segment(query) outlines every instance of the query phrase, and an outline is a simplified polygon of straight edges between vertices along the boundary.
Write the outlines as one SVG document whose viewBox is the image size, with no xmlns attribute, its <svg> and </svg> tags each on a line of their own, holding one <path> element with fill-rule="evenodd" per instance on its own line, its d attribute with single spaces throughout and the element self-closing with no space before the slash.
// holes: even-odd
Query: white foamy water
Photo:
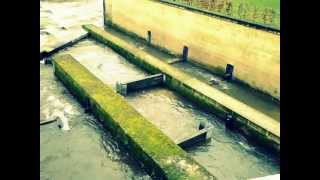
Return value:
<svg viewBox="0 0 320 180">
<path fill-rule="evenodd" d="M 102 15 L 102 0 L 77 0 L 75 1 L 63 1 L 59 2 L 53 1 L 40 1 L 40 12 L 41 16 L 40 23 L 40 52 L 46 50 L 50 50 L 62 43 L 67 42 L 76 38 L 84 34 L 86 32 L 80 27 L 84 24 L 94 24 L 102 27 L 103 22 Z"/>
<path fill-rule="evenodd" d="M 80 180 L 86 180 L 90 179 L 95 180 L 105 179 L 116 180 L 150 180 L 150 178 L 128 155 L 127 151 L 122 149 L 112 137 L 96 119 L 90 115 L 85 113 L 83 109 L 78 103 L 54 76 L 52 67 L 40 62 L 40 121 L 57 119 L 57 122 L 40 126 L 40 180 L 46 180 L 50 179 L 65 180 L 75 179 Z M 40 52 L 44 50 L 50 50 L 60 44 L 75 38 L 85 33 L 80 25 L 89 23 L 98 25 L 102 24 L 102 0 L 88 0 L 68 1 L 52 0 L 50 1 L 40 1 L 40 14 L 41 18 L 40 33 Z"/>
</svg>

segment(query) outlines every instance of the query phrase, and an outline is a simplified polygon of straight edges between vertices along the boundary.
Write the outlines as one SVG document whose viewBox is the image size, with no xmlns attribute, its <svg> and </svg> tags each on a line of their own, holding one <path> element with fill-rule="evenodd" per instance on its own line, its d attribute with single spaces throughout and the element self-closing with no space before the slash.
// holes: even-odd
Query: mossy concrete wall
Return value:
<svg viewBox="0 0 320 180">
<path fill-rule="evenodd" d="M 94 115 L 103 122 L 108 129 L 130 152 L 133 157 L 140 161 L 149 173 L 154 177 L 161 179 L 208 179 L 217 179 L 213 176 L 204 168 L 196 162 L 184 151 L 150 122 L 141 115 L 132 107 L 119 95 L 92 74 L 83 66 L 70 55 L 58 55 L 53 58 L 54 73 L 77 99 L 85 106 L 89 106 Z"/>
<path fill-rule="evenodd" d="M 253 138 L 277 151 L 280 151 L 280 124 L 279 122 L 248 106 L 207 84 L 185 73 L 163 61 L 149 54 L 142 49 L 140 49 L 133 44 L 112 34 L 106 30 L 104 30 L 93 25 L 87 25 L 83 26 L 90 34 L 90 36 L 101 42 L 106 44 L 120 54 L 135 64 L 148 71 L 151 73 L 162 73 L 166 76 L 165 83 L 168 87 L 178 92 L 207 110 L 212 112 L 224 120 L 227 114 L 231 114 L 235 117 L 238 128 L 248 136 Z"/>
<path fill-rule="evenodd" d="M 231 64 L 235 66 L 234 76 L 240 81 L 271 96 L 276 99 L 280 100 L 280 35 L 247 27 L 207 15 L 162 3 L 155 0 L 105 0 L 105 16 L 106 24 L 113 24 L 118 26 L 143 38 L 147 38 L 147 31 L 151 31 L 152 35 L 152 43 L 157 46 L 162 47 L 170 51 L 174 54 L 181 54 L 184 45 L 189 47 L 189 58 L 195 63 L 205 68 L 214 72 L 219 73 L 225 68 L 227 64 Z"/>
</svg>

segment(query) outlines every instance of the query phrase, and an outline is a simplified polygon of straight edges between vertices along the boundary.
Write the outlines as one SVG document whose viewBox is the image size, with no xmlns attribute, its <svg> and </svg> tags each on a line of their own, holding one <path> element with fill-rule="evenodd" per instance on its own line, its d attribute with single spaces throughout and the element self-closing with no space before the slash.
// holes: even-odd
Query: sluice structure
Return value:
<svg viewBox="0 0 320 180">
<path fill-rule="evenodd" d="M 150 176 L 155 179 L 200 179 L 209 180 L 218 179 L 216 175 L 205 166 L 200 163 L 188 153 L 187 149 L 191 147 L 199 147 L 215 138 L 213 125 L 204 120 L 197 125 L 189 135 L 176 139 L 172 138 L 162 127 L 157 125 L 129 102 L 131 96 L 142 94 L 150 89 L 163 88 L 178 95 L 194 104 L 206 113 L 210 113 L 224 123 L 226 131 L 232 133 L 241 133 L 250 143 L 269 150 L 278 156 L 280 151 L 280 120 L 277 115 L 273 116 L 262 111 L 264 103 L 260 103 L 261 108 L 256 108 L 244 99 L 238 98 L 237 94 L 227 93 L 219 88 L 221 81 L 225 84 L 229 83 L 259 94 L 259 96 L 248 95 L 254 101 L 262 102 L 261 98 L 274 103 L 278 106 L 280 102 L 280 34 L 271 30 L 250 27 L 179 5 L 160 0 L 103 0 L 103 12 L 104 28 L 89 23 L 82 26 L 86 33 L 71 41 L 59 45 L 49 51 L 40 52 L 40 59 L 53 66 L 54 74 L 85 109 L 85 112 L 92 114 L 103 126 L 129 153 Z M 104 82 L 97 74 L 103 73 L 103 65 L 99 64 L 95 73 L 83 64 L 91 59 L 80 60 L 67 53 L 60 52 L 85 40 L 89 40 L 102 46 L 106 46 L 146 73 L 142 78 L 132 79 L 128 81 L 118 81 L 111 86 Z M 178 66 L 185 63 L 190 67 L 201 70 L 196 73 L 187 70 Z M 218 80 L 211 78 L 211 74 L 222 78 Z M 55 119 L 40 124 L 51 124 Z"/>
</svg>

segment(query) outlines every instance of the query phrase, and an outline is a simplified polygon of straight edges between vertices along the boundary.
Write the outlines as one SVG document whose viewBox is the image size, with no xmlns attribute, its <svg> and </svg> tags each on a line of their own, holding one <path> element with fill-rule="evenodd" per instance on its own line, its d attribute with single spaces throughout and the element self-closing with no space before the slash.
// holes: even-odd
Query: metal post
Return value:
<svg viewBox="0 0 320 180">
<path fill-rule="evenodd" d="M 151 44 L 151 38 L 152 34 L 151 36 L 151 31 L 148 31 L 147 34 L 147 41 L 150 46 Z"/>
<path fill-rule="evenodd" d="M 105 2 L 107 0 L 103 0 L 103 20 L 104 28 L 107 24 L 106 17 L 106 12 L 105 14 L 106 9 L 105 11 L 106 7 Z"/>
<path fill-rule="evenodd" d="M 229 129 L 233 129 L 234 127 L 234 118 L 231 114 L 227 114 L 225 121 L 225 127 Z"/>
<path fill-rule="evenodd" d="M 182 61 L 187 61 L 188 57 L 188 48 L 189 47 L 185 46 L 183 48 Z"/>
<path fill-rule="evenodd" d="M 103 0 L 103 13 L 104 25 L 105 27 L 111 25 L 112 23 L 112 0 Z"/>
<path fill-rule="evenodd" d="M 227 64 L 224 76 L 225 81 L 226 80 L 232 80 L 233 76 L 234 66 L 230 64 Z"/>
<path fill-rule="evenodd" d="M 91 113 L 91 105 L 90 100 L 91 99 L 87 98 L 84 103 L 84 109 L 85 113 Z"/>
</svg>

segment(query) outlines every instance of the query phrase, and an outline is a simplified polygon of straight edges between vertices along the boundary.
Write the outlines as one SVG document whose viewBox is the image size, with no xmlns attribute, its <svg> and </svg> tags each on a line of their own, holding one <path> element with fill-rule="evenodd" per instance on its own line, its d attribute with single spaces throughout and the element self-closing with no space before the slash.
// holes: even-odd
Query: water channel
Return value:
<svg viewBox="0 0 320 180">
<path fill-rule="evenodd" d="M 144 172 L 130 156 L 127 151 L 119 146 L 94 117 L 84 112 L 84 110 L 63 86 L 53 75 L 51 66 L 40 64 L 40 101 L 40 121 L 48 119 L 57 114 L 62 114 L 69 121 L 70 131 L 63 131 L 54 123 L 40 127 L 40 161 L 41 179 L 151 179 L 148 175 Z M 203 111 L 180 95 L 162 86 L 133 93 L 125 97 L 129 103 L 173 140 L 184 138 L 196 132 L 200 121 L 206 121 L 213 125 L 213 139 L 208 143 L 200 146 L 187 149 L 190 154 L 213 174 L 220 179 L 245 179 L 279 173 L 279 162 L 278 158 L 252 145 L 240 135 L 225 129 L 224 124 L 212 114 Z M 85 23 L 100 24 L 102 1 L 87 1 L 63 2 L 41 1 L 41 16 L 47 21 L 40 26 L 41 48 L 53 47 L 64 39 L 61 37 L 84 33 L 80 26 Z M 61 52 L 70 54 L 106 84 L 115 89 L 116 82 L 125 82 L 147 76 L 146 72 L 138 68 L 109 48 L 92 40 L 87 39 Z M 199 72 L 198 68 L 188 64 L 175 64 L 186 71 L 194 69 Z M 87 16 L 77 16 L 81 10 L 91 11 Z M 230 85 L 226 83 L 221 83 L 222 89 L 230 89 Z M 204 72 L 202 78 L 211 73 Z M 60 14 L 67 9 L 69 13 Z M 62 23 L 66 28 L 60 28 Z"/>
</svg>

